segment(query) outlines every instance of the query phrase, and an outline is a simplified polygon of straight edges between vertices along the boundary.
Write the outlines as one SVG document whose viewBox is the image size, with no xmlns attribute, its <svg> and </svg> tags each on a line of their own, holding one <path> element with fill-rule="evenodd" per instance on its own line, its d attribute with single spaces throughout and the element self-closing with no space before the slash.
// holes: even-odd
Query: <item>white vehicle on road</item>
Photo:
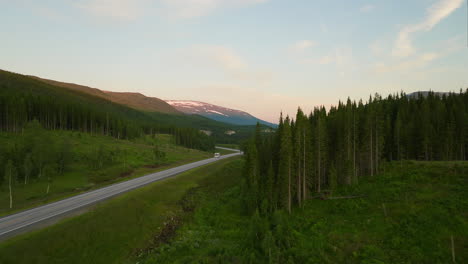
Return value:
<svg viewBox="0 0 468 264">
<path fill-rule="evenodd" d="M 214 153 L 214 158 L 219 158 L 220 157 L 220 153 Z"/>
</svg>

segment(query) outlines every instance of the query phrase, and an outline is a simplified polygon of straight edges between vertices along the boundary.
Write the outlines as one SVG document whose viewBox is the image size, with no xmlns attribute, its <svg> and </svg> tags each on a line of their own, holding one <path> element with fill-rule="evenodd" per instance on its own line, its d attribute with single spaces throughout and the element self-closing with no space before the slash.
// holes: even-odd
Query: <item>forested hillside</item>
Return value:
<svg viewBox="0 0 468 264">
<path fill-rule="evenodd" d="M 82 92 L 99 97 L 103 98 L 110 101 L 120 104 L 128 106 L 135 109 L 144 111 L 165 113 L 174 114 L 181 114 L 181 113 L 164 101 L 158 98 L 151 97 L 147 97 L 139 93 L 121 92 L 115 92 L 105 91 L 81 85 L 70 83 L 61 82 L 42 78 L 31 76 L 33 78 L 52 85 L 69 89 Z"/>
<path fill-rule="evenodd" d="M 164 133 L 174 134 L 177 143 L 186 147 L 207 150 L 214 149 L 214 140 L 195 129 L 188 126 L 181 126 L 177 127 L 170 123 L 162 122 L 148 114 L 113 102 L 78 91 L 66 89 L 48 84 L 29 77 L 0 70 L 0 131 L 20 133 L 25 124 L 33 120 L 38 120 L 44 128 L 52 130 L 71 130 L 94 134 L 108 135 L 117 138 L 130 139 L 142 136 L 143 134 Z"/>
<path fill-rule="evenodd" d="M 341 102 L 327 111 L 324 107 L 317 107 L 307 116 L 299 108 L 295 119 L 281 117 L 278 132 L 272 136 L 263 136 L 259 132 L 246 148 L 246 177 L 248 189 L 248 204 L 251 210 L 259 209 L 265 212 L 271 212 L 277 209 L 287 209 L 290 213 L 292 206 L 301 206 L 306 199 L 321 193 L 329 194 L 339 185 L 357 184 L 362 177 L 371 177 L 384 169 L 382 165 L 385 161 L 408 160 L 466 160 L 468 156 L 468 91 L 446 95 L 437 95 L 431 92 L 425 96 L 408 97 L 404 94 L 390 95 L 386 98 L 376 95 L 365 102 L 354 102 L 348 99 L 346 103 Z"/>
</svg>

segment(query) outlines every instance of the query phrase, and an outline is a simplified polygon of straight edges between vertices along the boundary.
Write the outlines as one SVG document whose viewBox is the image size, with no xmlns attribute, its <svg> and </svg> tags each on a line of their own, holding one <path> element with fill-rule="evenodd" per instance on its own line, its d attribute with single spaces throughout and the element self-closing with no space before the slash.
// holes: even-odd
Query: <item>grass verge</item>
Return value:
<svg viewBox="0 0 468 264">
<path fill-rule="evenodd" d="M 168 218 L 177 215 L 181 208 L 180 200 L 184 197 L 187 191 L 196 187 L 210 185 L 210 182 L 219 182 L 224 185 L 239 180 L 230 176 L 232 171 L 240 171 L 242 160 L 236 157 L 198 168 L 171 178 L 161 181 L 123 195 L 97 206 L 95 210 L 73 218 L 63 221 L 56 225 L 34 232 L 16 237 L 0 244 L 0 263 L 125 263 L 134 257 L 135 249 L 143 249 L 148 247 L 149 242 L 154 240 L 155 235 L 164 225 Z"/>
</svg>

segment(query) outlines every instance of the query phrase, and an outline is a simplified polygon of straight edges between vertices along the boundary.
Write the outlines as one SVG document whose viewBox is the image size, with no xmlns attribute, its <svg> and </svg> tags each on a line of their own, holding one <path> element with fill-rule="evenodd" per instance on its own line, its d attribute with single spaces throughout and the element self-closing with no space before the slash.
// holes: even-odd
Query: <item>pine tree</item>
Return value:
<svg viewBox="0 0 468 264">
<path fill-rule="evenodd" d="M 292 211 L 291 210 L 291 172 L 292 160 L 291 135 L 291 131 L 290 120 L 288 116 L 284 121 L 281 133 L 280 159 L 279 164 L 278 174 L 279 194 L 279 203 L 281 208 L 287 208 L 288 212 Z"/>
<path fill-rule="evenodd" d="M 247 198 L 247 207 L 249 211 L 254 210 L 258 208 L 258 188 L 259 172 L 258 155 L 257 148 L 255 142 L 249 142 L 248 147 L 246 153 L 246 178 L 247 188 L 249 195 Z"/>
</svg>

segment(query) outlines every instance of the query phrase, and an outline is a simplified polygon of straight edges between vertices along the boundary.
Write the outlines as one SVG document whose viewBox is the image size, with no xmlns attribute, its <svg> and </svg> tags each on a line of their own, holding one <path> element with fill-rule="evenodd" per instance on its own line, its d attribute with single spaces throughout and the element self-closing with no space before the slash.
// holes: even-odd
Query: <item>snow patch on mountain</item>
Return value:
<svg viewBox="0 0 468 264">
<path fill-rule="evenodd" d="M 222 113 L 214 110 L 207 110 L 207 112 L 213 113 L 225 116 L 229 117 L 228 116 L 228 115 Z"/>
<path fill-rule="evenodd" d="M 186 100 L 166 100 L 166 102 L 177 109 L 177 110 L 187 114 L 195 114 L 203 116 L 218 121 L 239 125 L 254 125 L 258 122 L 272 127 L 276 127 L 277 125 L 261 120 L 253 116 L 246 112 L 240 110 L 232 109 L 203 102 Z"/>
</svg>

